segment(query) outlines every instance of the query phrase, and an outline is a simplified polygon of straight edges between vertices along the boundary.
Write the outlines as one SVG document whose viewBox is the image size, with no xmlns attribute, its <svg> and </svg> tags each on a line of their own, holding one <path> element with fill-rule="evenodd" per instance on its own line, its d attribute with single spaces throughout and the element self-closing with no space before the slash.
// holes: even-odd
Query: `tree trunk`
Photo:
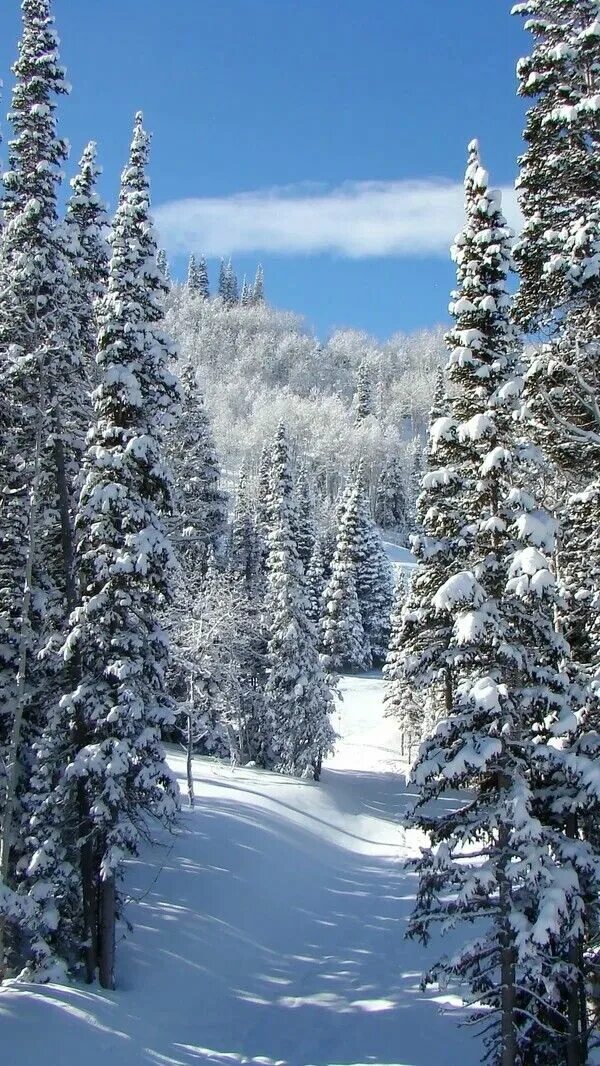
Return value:
<svg viewBox="0 0 600 1066">
<path fill-rule="evenodd" d="M 99 968 L 99 980 L 101 987 L 112 990 L 115 986 L 114 972 L 115 960 L 116 920 L 116 893 L 114 875 L 101 881 L 99 889 L 99 944 L 98 948 Z"/>
<path fill-rule="evenodd" d="M 509 829 L 502 826 L 499 832 L 500 865 L 499 870 L 500 928 L 501 1021 L 501 1066 L 516 1066 L 515 996 L 515 955 L 512 932 L 509 925 L 510 899 L 510 888 L 505 869 L 508 859 Z"/>
<path fill-rule="evenodd" d="M 583 1066 L 587 1057 L 586 1051 L 587 1037 L 587 1010 L 583 972 L 582 947 L 581 941 L 579 940 L 569 948 L 569 963 L 577 974 L 577 980 L 573 981 L 569 989 L 567 1012 L 568 1029 L 567 1046 L 567 1066 Z M 574 839 L 578 836 L 577 817 L 574 813 L 567 816 L 566 827 L 566 835 Z"/>
<path fill-rule="evenodd" d="M 187 729 L 186 768 L 187 780 L 187 786 L 189 806 L 194 808 L 195 798 L 194 793 L 193 770 L 193 728 L 192 713 L 191 706 L 188 714 Z"/>
<path fill-rule="evenodd" d="M 189 699 L 187 727 L 186 769 L 188 798 L 190 807 L 194 807 L 195 798 L 194 793 L 193 768 L 193 729 L 194 685 L 194 674 L 191 672 L 189 686 Z"/>
</svg>

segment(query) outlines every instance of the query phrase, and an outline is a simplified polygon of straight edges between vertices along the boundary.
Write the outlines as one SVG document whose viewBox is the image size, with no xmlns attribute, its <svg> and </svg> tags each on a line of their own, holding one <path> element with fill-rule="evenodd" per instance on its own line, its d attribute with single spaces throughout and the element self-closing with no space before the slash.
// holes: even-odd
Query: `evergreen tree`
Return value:
<svg viewBox="0 0 600 1066">
<path fill-rule="evenodd" d="M 367 600 L 361 602 L 359 589 L 366 598 L 373 592 L 367 558 L 369 546 L 363 539 L 365 531 L 362 476 L 360 475 L 344 494 L 338 508 L 338 525 L 335 550 L 331 566 L 331 573 L 324 592 L 323 645 L 330 671 L 339 671 L 345 669 L 368 669 L 372 664 L 372 651 L 366 627 Z"/>
<path fill-rule="evenodd" d="M 297 544 L 300 560 L 306 573 L 310 564 L 314 549 L 316 536 L 315 525 L 314 504 L 306 468 L 302 466 L 300 470 L 296 486 L 297 534 Z"/>
<path fill-rule="evenodd" d="M 231 535 L 229 559 L 231 569 L 236 573 L 242 576 L 249 589 L 255 587 L 259 578 L 260 564 L 260 550 L 255 520 L 252 510 L 248 486 L 247 470 L 243 467 L 240 473 L 231 526 Z"/>
<path fill-rule="evenodd" d="M 391 633 L 387 655 L 383 670 L 383 676 L 386 683 L 384 701 L 384 707 L 387 715 L 394 717 L 398 722 L 402 740 L 402 753 L 410 758 L 419 742 L 423 729 L 425 715 L 423 705 L 418 693 L 407 681 L 405 675 L 405 650 L 402 639 L 402 634 L 407 596 L 407 589 L 404 581 L 398 581 L 391 619 Z"/>
<path fill-rule="evenodd" d="M 210 294 L 208 275 L 204 258 L 197 260 L 194 254 L 191 254 L 189 258 L 187 280 L 187 286 L 190 291 L 203 299 L 208 299 Z"/>
<path fill-rule="evenodd" d="M 327 668 L 330 673 L 338 673 L 347 670 L 366 670 L 372 665 L 371 650 L 364 629 L 356 588 L 356 568 L 351 555 L 348 542 L 341 529 L 332 563 L 331 574 L 323 593 L 322 644 Z"/>
<path fill-rule="evenodd" d="M 280 426 L 277 434 L 273 464 L 272 505 L 273 526 L 269 537 L 268 578 L 266 613 L 269 634 L 268 651 L 269 674 L 265 692 L 273 726 L 273 746 L 276 768 L 281 772 L 319 779 L 323 757 L 332 751 L 334 735 L 330 722 L 333 704 L 318 653 L 316 632 L 308 617 L 309 607 L 305 579 L 294 536 L 295 512 L 286 436 L 284 428 Z"/>
<path fill-rule="evenodd" d="M 398 457 L 392 457 L 382 469 L 377 484 L 375 504 L 375 520 L 382 529 L 395 531 L 401 543 L 407 543 L 408 525 L 407 504 L 402 467 Z"/>
<path fill-rule="evenodd" d="M 222 258 L 220 262 L 217 294 L 225 303 L 226 295 L 226 264 L 224 259 Z"/>
<path fill-rule="evenodd" d="M 85 397 L 85 380 L 79 325 L 74 314 L 76 286 L 63 228 L 57 224 L 56 196 L 67 146 L 56 134 L 56 98 L 68 91 L 58 56 L 58 46 L 48 0 L 22 0 L 23 31 L 19 47 L 10 117 L 14 135 L 9 144 L 9 168 L 4 177 L 4 227 L 0 252 L 0 372 L 3 378 L 0 405 L 0 589 L 2 639 L 0 643 L 0 885 L 15 885 L 17 861 L 27 849 L 26 826 L 35 745 L 49 708 L 60 694 L 60 672 L 55 651 L 67 614 L 76 601 L 71 507 Z M 0 960 L 5 954 L 6 940 L 0 944 Z"/>
<path fill-rule="evenodd" d="M 167 255 L 165 249 L 159 249 L 157 256 L 157 267 L 164 281 L 168 284 L 170 284 L 171 278 L 170 270 Z"/>
<path fill-rule="evenodd" d="M 324 561 L 320 538 L 316 537 L 312 553 L 306 572 L 309 606 L 308 615 L 320 636 L 322 633 L 323 596 L 326 582 Z"/>
<path fill-rule="evenodd" d="M 105 291 L 107 282 L 109 250 L 105 237 L 107 225 L 106 208 L 97 191 L 97 183 L 101 170 L 97 163 L 96 145 L 91 141 L 85 148 L 79 164 L 79 172 L 71 181 L 71 195 L 67 204 L 66 219 L 68 241 L 74 260 L 74 273 L 78 288 L 76 312 L 80 331 L 80 345 L 89 363 L 94 358 L 97 344 L 98 325 L 96 320 L 98 303 Z"/>
<path fill-rule="evenodd" d="M 558 569 L 566 600 L 559 614 L 583 680 L 593 686 L 599 650 L 597 636 L 600 601 L 600 565 L 595 565 L 600 506 L 600 339 L 600 180 L 597 163 L 600 148 L 600 122 L 597 102 L 600 91 L 600 41 L 597 0 L 533 0 L 515 6 L 515 12 L 529 16 L 527 27 L 533 35 L 532 53 L 519 63 L 519 93 L 530 101 L 524 137 L 528 147 L 520 161 L 519 188 L 525 224 L 515 251 L 521 282 L 516 301 L 516 317 L 522 328 L 542 330 L 545 340 L 529 363 L 525 394 L 528 412 L 538 442 L 555 463 L 556 504 L 562 528 L 558 549 Z"/>
<path fill-rule="evenodd" d="M 389 634 L 390 617 L 393 599 L 393 584 L 391 566 L 385 552 L 381 537 L 371 517 L 362 470 L 360 467 L 353 483 L 341 523 L 355 569 L 356 590 L 364 629 L 373 661 L 381 662 L 385 659 Z"/>
<path fill-rule="evenodd" d="M 520 289 L 515 301 L 517 321 L 529 330 L 560 331 L 564 312 L 571 308 L 574 292 L 592 280 L 582 260 L 589 262 L 589 245 L 598 241 L 598 204 L 600 200 L 600 177 L 596 163 L 600 146 L 600 125 L 596 100 L 600 85 L 600 41 L 597 0 L 528 0 L 514 5 L 513 13 L 527 17 L 526 29 L 533 35 L 532 53 L 518 62 L 519 94 L 531 102 L 524 132 L 526 150 L 519 161 L 518 191 L 525 224 L 514 251 L 520 277 Z"/>
<path fill-rule="evenodd" d="M 251 302 L 254 304 L 258 304 L 264 302 L 264 272 L 261 264 L 258 264 L 251 293 Z"/>
<path fill-rule="evenodd" d="M 239 301 L 238 282 L 230 259 L 227 263 L 221 259 L 218 289 L 218 294 L 223 301 L 225 307 L 232 307 Z"/>
<path fill-rule="evenodd" d="M 358 424 L 373 413 L 372 389 L 370 367 L 364 359 L 359 366 L 356 395 L 356 420 Z"/>
<path fill-rule="evenodd" d="M 241 306 L 248 306 L 252 301 L 252 294 L 251 289 L 248 283 L 247 277 L 244 273 L 242 284 L 240 298 L 240 302 Z"/>
<path fill-rule="evenodd" d="M 435 611 L 447 620 L 454 682 L 450 712 L 422 747 L 412 775 L 419 794 L 412 821 L 429 834 L 432 846 L 415 864 L 421 880 L 410 932 L 427 940 L 433 926 L 460 919 L 480 925 L 477 937 L 433 970 L 431 977 L 450 974 L 466 980 L 479 1004 L 497 1010 L 497 1023 L 484 1016 L 492 1060 L 504 1064 L 524 1061 L 535 1052 L 545 1064 L 565 1062 L 567 1046 L 583 1034 L 570 1032 L 571 1000 L 579 1023 L 577 968 L 586 892 L 597 877 L 597 863 L 588 846 L 567 832 L 565 818 L 582 786 L 582 766 L 571 751 L 567 778 L 564 751 L 555 744 L 558 735 L 566 746 L 575 723 L 561 665 L 568 649 L 553 627 L 557 593 L 549 562 L 555 525 L 524 485 L 522 468 L 532 449 L 515 435 L 512 409 L 520 388 L 520 370 L 508 315 L 507 274 L 510 264 L 510 236 L 473 142 L 470 146 L 465 185 L 467 222 L 454 247 L 458 284 L 450 307 L 456 323 L 448 336 L 450 380 L 458 386 L 448 418 L 437 421 L 437 434 L 446 437 L 458 476 L 454 505 L 462 515 L 463 556 L 431 597 Z M 461 800 L 452 810 L 430 804 L 458 790 Z M 448 648 L 436 660 L 424 655 L 423 671 L 448 664 Z"/>
<path fill-rule="evenodd" d="M 81 863 L 86 969 L 90 981 L 98 968 L 101 985 L 114 985 L 115 922 L 122 905 L 119 887 L 123 857 L 136 853 L 147 832 L 148 815 L 171 820 L 177 804 L 177 788 L 165 762 L 160 730 L 171 720 L 171 705 L 166 692 L 167 644 L 157 617 L 169 598 L 172 552 L 163 521 L 172 504 L 171 478 L 160 456 L 164 432 L 172 420 L 180 391 L 167 366 L 173 352 L 161 329 L 164 279 L 156 265 L 156 245 L 149 213 L 149 191 L 146 173 L 149 139 L 137 114 L 129 161 L 124 171 L 112 233 L 108 288 L 100 313 L 99 355 L 100 383 L 94 394 L 94 420 L 84 460 L 84 480 L 77 519 L 79 530 L 78 556 L 83 600 L 73 615 L 64 656 L 77 673 L 77 686 L 61 704 L 44 737 L 47 761 L 51 761 L 57 745 L 72 737 L 69 771 L 57 784 L 52 797 L 56 809 L 72 808 L 72 789 L 78 789 L 78 836 L 84 840 Z M 53 834 L 38 841 L 37 857 L 55 853 Z M 61 869 L 53 869 L 53 877 L 60 884 Z M 48 880 L 47 863 L 41 867 Z"/>
<path fill-rule="evenodd" d="M 194 367 L 187 363 L 181 371 L 182 399 L 182 417 L 168 435 L 168 452 L 175 485 L 176 503 L 176 515 L 172 525 L 172 535 L 187 573 L 205 574 L 209 556 L 212 551 L 219 560 L 224 554 L 227 517 L 226 497 L 220 486 L 220 471 L 209 420 L 198 387 Z"/>
</svg>

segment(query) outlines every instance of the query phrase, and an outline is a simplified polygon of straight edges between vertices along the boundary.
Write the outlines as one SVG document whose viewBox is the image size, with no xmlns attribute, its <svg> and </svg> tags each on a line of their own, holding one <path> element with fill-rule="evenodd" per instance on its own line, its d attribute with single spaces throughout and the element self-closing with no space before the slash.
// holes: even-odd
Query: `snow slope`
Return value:
<svg viewBox="0 0 600 1066">
<path fill-rule="evenodd" d="M 395 726 L 381 715 L 382 680 L 374 674 L 345 679 L 336 727 L 341 735 L 336 755 L 327 763 L 319 785 L 202 759 L 196 761 L 197 807 L 183 810 L 178 834 L 129 867 L 128 884 L 132 899 L 128 914 L 134 926 L 119 946 L 119 991 L 108 993 L 83 987 L 9 985 L 0 994 L 0 1035 L 5 1066 L 122 1066 L 139 1063 L 169 1066 L 252 1063 L 324 1066 L 374 1063 L 389 1066 L 472 1066 L 479 1061 L 479 1045 L 455 1025 L 462 1010 L 453 1007 L 450 1018 L 439 1009 L 457 1002 L 452 996 L 420 992 L 419 975 L 433 958 L 403 936 L 416 882 L 402 861 L 419 846 L 397 823 L 408 801 L 400 769 L 399 743 Z M 184 759 L 174 753 L 171 761 L 184 786 Z"/>
</svg>

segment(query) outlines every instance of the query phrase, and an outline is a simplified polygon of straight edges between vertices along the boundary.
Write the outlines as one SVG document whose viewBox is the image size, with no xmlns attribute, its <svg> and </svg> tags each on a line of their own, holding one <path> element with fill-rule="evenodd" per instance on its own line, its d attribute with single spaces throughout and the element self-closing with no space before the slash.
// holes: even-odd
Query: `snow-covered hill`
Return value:
<svg viewBox="0 0 600 1066">
<path fill-rule="evenodd" d="M 128 868 L 133 929 L 119 946 L 119 989 L 111 994 L 81 986 L 11 986 L 0 993 L 0 1030 L 5 1066 L 134 1066 L 139 1063 L 172 1066 L 255 1063 L 324 1066 L 373 1063 L 388 1066 L 470 1066 L 480 1060 L 478 1044 L 456 1026 L 461 1009 L 444 1016 L 439 1008 L 457 1003 L 453 997 L 420 991 L 420 974 L 431 960 L 419 946 L 403 938 L 415 888 L 414 876 L 405 870 L 404 859 L 418 849 L 418 839 L 407 835 L 397 821 L 407 803 L 395 726 L 381 715 L 381 678 L 370 675 L 345 680 L 336 726 L 341 736 L 336 754 L 326 765 L 321 783 L 316 784 L 200 759 L 196 763 L 197 807 L 183 810 L 178 834 Z M 184 759 L 173 753 L 172 763 L 184 786 Z"/>
</svg>

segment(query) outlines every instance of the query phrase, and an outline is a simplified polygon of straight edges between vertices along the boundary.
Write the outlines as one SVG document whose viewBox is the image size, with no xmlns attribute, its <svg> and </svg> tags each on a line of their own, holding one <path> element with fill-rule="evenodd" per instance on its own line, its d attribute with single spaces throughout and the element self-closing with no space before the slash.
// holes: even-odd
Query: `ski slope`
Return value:
<svg viewBox="0 0 600 1066">
<path fill-rule="evenodd" d="M 419 840 L 401 828 L 398 820 L 409 801 L 404 786 L 396 727 L 381 714 L 382 682 L 375 674 L 344 679 L 336 724 L 340 737 L 336 754 L 327 762 L 319 785 L 198 758 L 195 765 L 197 806 L 183 809 L 178 833 L 128 867 L 127 884 L 132 900 L 127 913 L 134 927 L 118 946 L 118 990 L 112 993 L 84 987 L 6 985 L 0 994 L 0 1036 L 5 1066 L 133 1066 L 137 1063 L 174 1066 L 258 1064 L 296 1066 L 474 1066 L 480 1059 L 478 1042 L 456 1024 L 463 1015 L 455 996 L 419 990 L 420 975 L 434 957 L 403 936 L 415 889 L 415 876 L 404 868 L 405 857 L 418 851 Z M 184 759 L 174 752 L 171 761 L 184 789 Z"/>
</svg>

